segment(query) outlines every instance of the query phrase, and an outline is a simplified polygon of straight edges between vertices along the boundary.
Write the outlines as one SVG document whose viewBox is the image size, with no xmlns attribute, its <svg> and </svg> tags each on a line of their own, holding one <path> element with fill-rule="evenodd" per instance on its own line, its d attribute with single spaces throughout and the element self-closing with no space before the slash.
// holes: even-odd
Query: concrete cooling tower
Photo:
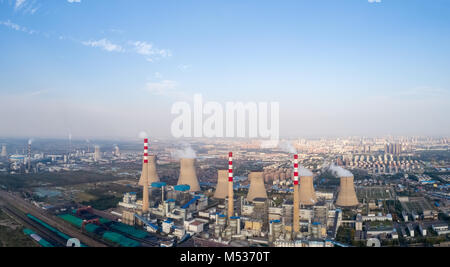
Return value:
<svg viewBox="0 0 450 267">
<path fill-rule="evenodd" d="M 248 193 L 247 198 L 248 201 L 252 201 L 256 198 L 266 198 L 267 200 L 267 193 L 265 188 L 264 181 L 263 173 L 261 172 L 253 172 L 249 174 L 250 186 Z"/>
<path fill-rule="evenodd" d="M 225 170 L 219 170 L 218 173 L 218 180 L 216 190 L 214 196 L 214 198 L 220 199 L 224 199 L 227 197 L 228 193 L 228 186 L 229 180 L 228 182 L 229 171 Z"/>
<path fill-rule="evenodd" d="M 315 192 L 313 184 L 313 176 L 300 176 L 300 185 L 299 196 L 300 204 L 305 206 L 309 206 L 313 205 L 317 202 L 317 198 Z"/>
<path fill-rule="evenodd" d="M 189 185 L 190 187 L 190 192 L 196 192 L 200 191 L 200 186 L 197 177 L 194 165 L 195 161 L 195 159 L 191 158 L 182 158 L 180 162 L 180 174 L 178 182 L 178 185 Z"/>
<path fill-rule="evenodd" d="M 348 177 L 340 177 L 340 190 L 336 203 L 337 206 L 346 207 L 350 207 L 357 206 L 359 203 L 357 199 L 356 193 L 354 185 L 354 179 L 353 175 Z"/>
<path fill-rule="evenodd" d="M 160 180 L 156 170 L 156 156 L 148 156 L 148 186 L 155 182 L 160 182 Z M 142 186 L 144 185 L 143 177 L 143 173 L 142 173 L 139 181 L 139 185 Z"/>
</svg>

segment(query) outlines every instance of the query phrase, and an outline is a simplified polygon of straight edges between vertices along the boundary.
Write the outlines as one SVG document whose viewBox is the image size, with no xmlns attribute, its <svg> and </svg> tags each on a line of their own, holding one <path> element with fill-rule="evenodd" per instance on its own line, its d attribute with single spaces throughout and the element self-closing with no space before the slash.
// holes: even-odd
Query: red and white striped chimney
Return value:
<svg viewBox="0 0 450 267">
<path fill-rule="evenodd" d="M 148 139 L 146 139 L 148 138 L 144 139 L 144 163 L 147 164 L 148 164 Z"/>
<path fill-rule="evenodd" d="M 228 218 L 229 220 L 232 216 L 233 218 L 234 209 L 234 205 L 233 178 L 233 153 L 231 152 L 229 152 L 229 173 L 228 193 Z"/>
<path fill-rule="evenodd" d="M 233 160 L 232 156 L 233 158 L 233 153 L 231 152 L 229 152 L 229 182 L 233 182 Z"/>
<path fill-rule="evenodd" d="M 299 170 L 298 155 L 294 155 L 294 179 L 293 177 L 294 181 L 294 185 L 298 185 L 299 183 Z"/>
<path fill-rule="evenodd" d="M 149 197 L 148 178 L 148 140 L 146 137 L 144 140 L 144 148 L 143 175 L 143 204 L 142 209 L 143 213 L 144 213 L 148 212 L 149 208 Z"/>
<path fill-rule="evenodd" d="M 294 194 L 294 202 L 293 221 L 293 225 L 294 239 L 297 233 L 299 233 L 300 229 L 300 224 L 299 220 L 300 220 L 299 208 L 300 204 L 299 197 L 299 171 L 298 154 L 294 155 Z"/>
</svg>

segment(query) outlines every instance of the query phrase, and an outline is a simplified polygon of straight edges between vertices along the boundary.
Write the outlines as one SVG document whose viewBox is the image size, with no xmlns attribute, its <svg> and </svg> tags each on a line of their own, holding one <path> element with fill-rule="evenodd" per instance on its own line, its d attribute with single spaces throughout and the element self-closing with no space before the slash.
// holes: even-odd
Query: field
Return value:
<svg viewBox="0 0 450 267">
<path fill-rule="evenodd" d="M 391 188 L 383 187 L 358 187 L 356 191 L 357 191 L 357 197 L 361 202 L 364 198 L 366 201 L 371 200 L 385 200 L 394 199 L 394 194 Z"/>
<path fill-rule="evenodd" d="M 410 198 L 410 201 L 408 202 L 403 202 L 401 203 L 404 210 L 405 210 L 409 213 L 412 213 L 410 212 L 415 211 L 417 213 L 422 213 L 424 209 L 425 210 L 432 210 L 433 208 L 433 206 L 424 198 L 420 198 L 422 197 L 418 198 Z"/>
<path fill-rule="evenodd" d="M 22 232 L 23 227 L 16 222 L 0 209 L 0 247 L 37 247 L 37 245 L 28 237 Z"/>
</svg>

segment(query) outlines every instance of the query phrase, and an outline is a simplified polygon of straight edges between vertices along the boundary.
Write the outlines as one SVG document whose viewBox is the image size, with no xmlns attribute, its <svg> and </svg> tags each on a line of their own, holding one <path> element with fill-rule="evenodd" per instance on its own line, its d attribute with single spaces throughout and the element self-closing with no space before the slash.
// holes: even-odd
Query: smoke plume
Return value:
<svg viewBox="0 0 450 267">
<path fill-rule="evenodd" d="M 287 141 L 284 141 L 280 142 L 278 147 L 283 151 L 291 154 L 297 154 L 297 150 L 293 147 L 291 142 Z"/>
<path fill-rule="evenodd" d="M 313 173 L 309 170 L 302 166 L 299 166 L 299 176 L 306 177 L 313 176 Z"/>
<path fill-rule="evenodd" d="M 195 159 L 196 157 L 196 153 L 189 144 L 185 144 L 184 146 L 185 146 L 183 150 L 178 150 L 174 152 L 172 152 L 172 157 L 176 159 L 186 158 Z"/>
<path fill-rule="evenodd" d="M 140 139 L 144 139 L 149 137 L 148 136 L 147 132 L 143 131 L 141 131 L 138 136 L 139 136 Z"/>
<path fill-rule="evenodd" d="M 340 177 L 353 177 L 353 174 L 349 171 L 341 167 L 336 165 L 334 163 L 324 167 L 327 169 L 331 171 L 335 176 Z"/>
</svg>

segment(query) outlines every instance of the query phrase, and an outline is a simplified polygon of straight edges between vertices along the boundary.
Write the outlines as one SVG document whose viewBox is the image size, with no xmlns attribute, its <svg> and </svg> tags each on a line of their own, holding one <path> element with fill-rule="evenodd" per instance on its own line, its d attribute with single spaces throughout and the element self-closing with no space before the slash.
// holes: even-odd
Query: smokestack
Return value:
<svg viewBox="0 0 450 267">
<path fill-rule="evenodd" d="M 340 178 L 340 190 L 336 203 L 337 206 L 346 207 L 350 207 L 357 206 L 359 203 L 357 198 L 355 189 L 354 184 L 354 177 L 352 176 L 343 177 L 345 176 L 341 177 Z"/>
<path fill-rule="evenodd" d="M 196 159 L 192 158 L 182 158 L 180 162 L 180 174 L 178 182 L 178 185 L 189 185 L 190 187 L 190 191 L 192 192 L 196 192 L 200 191 L 200 186 L 197 177 L 194 165 Z"/>
<path fill-rule="evenodd" d="M 300 201 L 299 198 L 299 186 L 298 167 L 299 167 L 298 160 L 298 155 L 294 155 L 294 175 L 293 179 L 294 185 L 294 205 L 293 210 L 294 208 L 293 215 L 293 229 L 294 233 L 299 233 L 300 231 L 300 226 L 299 219 L 300 221 L 299 210 Z"/>
<path fill-rule="evenodd" d="M 300 181 L 299 200 L 301 205 L 308 206 L 314 205 L 317 201 L 317 199 L 314 188 L 313 181 L 313 174 L 308 170 L 304 168 L 300 168 L 299 170 L 300 174 Z"/>
<path fill-rule="evenodd" d="M 250 186 L 248 193 L 247 198 L 248 201 L 252 201 L 256 198 L 266 198 L 267 200 L 267 193 L 265 189 L 263 173 L 261 172 L 252 172 L 249 174 Z"/>
<path fill-rule="evenodd" d="M 1 157 L 7 157 L 7 152 L 6 145 L 2 145 L 2 148 Z"/>
<path fill-rule="evenodd" d="M 234 209 L 234 205 L 233 178 L 233 169 L 232 156 L 233 156 L 232 152 L 229 152 L 229 171 L 228 178 L 229 176 L 228 183 L 228 219 L 230 220 L 231 217 L 233 217 Z"/>
<path fill-rule="evenodd" d="M 28 172 L 30 171 L 31 167 L 31 145 L 32 143 L 31 138 L 28 142 L 28 146 L 27 159 L 27 168 Z"/>
<path fill-rule="evenodd" d="M 152 155 L 150 156 L 148 156 L 148 165 L 147 178 L 148 182 L 147 184 L 149 187 L 152 183 L 156 182 L 160 182 L 160 180 L 156 170 L 156 156 Z M 144 173 L 142 173 L 139 181 L 139 185 L 142 186 L 144 185 Z"/>
<path fill-rule="evenodd" d="M 97 162 L 101 159 L 101 157 L 100 146 L 96 145 L 95 148 L 94 157 L 94 161 Z"/>
<path fill-rule="evenodd" d="M 230 171 L 224 170 L 218 170 L 218 180 L 216 190 L 214 196 L 214 198 L 221 199 L 225 199 L 227 195 L 228 178 L 229 172 Z"/>
<path fill-rule="evenodd" d="M 143 191 L 143 199 L 142 212 L 144 213 L 148 212 L 149 208 L 149 195 L 148 176 L 148 139 L 144 139 L 144 149 L 143 164 L 142 173 Z"/>
</svg>

